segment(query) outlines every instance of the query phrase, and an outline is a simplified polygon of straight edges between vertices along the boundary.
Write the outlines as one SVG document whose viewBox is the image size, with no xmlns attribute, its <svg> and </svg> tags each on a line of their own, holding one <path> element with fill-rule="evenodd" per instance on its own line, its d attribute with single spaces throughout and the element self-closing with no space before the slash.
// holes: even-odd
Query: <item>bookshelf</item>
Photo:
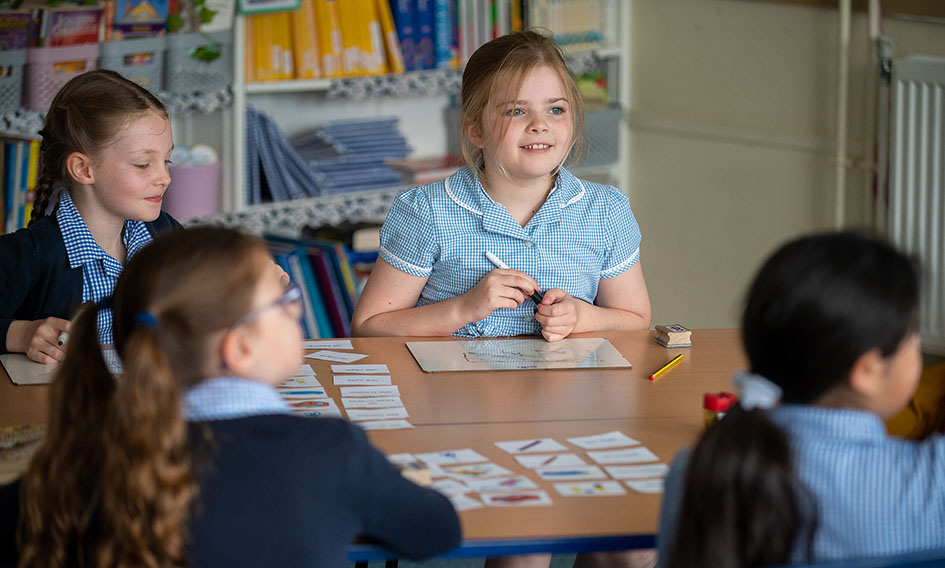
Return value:
<svg viewBox="0 0 945 568">
<path fill-rule="evenodd" d="M 400 121 L 400 129 L 414 148 L 413 156 L 442 155 L 450 146 L 451 129 L 446 116 L 447 109 L 458 94 L 461 81 L 461 69 L 417 71 L 394 75 L 331 79 L 286 80 L 254 83 L 245 81 L 245 54 L 246 18 L 238 14 L 233 26 L 233 103 L 223 120 L 230 139 L 226 144 L 221 211 L 199 221 L 244 227 L 257 232 L 299 233 L 303 225 L 342 221 L 383 220 L 392 199 L 402 190 L 369 190 L 283 202 L 248 205 L 246 197 L 246 108 L 250 105 L 270 116 L 284 134 L 291 136 L 326 122 L 346 119 L 397 116 Z M 630 7 L 622 0 L 610 0 L 610 9 L 614 11 L 607 48 L 568 53 L 569 66 L 578 72 L 596 68 L 606 72 L 612 100 L 621 107 L 617 141 L 617 158 L 615 163 L 575 170 L 583 177 L 607 182 L 626 190 L 629 176 L 626 152 L 628 141 L 626 113 L 629 108 L 629 39 L 623 30 L 629 30 Z"/>
</svg>

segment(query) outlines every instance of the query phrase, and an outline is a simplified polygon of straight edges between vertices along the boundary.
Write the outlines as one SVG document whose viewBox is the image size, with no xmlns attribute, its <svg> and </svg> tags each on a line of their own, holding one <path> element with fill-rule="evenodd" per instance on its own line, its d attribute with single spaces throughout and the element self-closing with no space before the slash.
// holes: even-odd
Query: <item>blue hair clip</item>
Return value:
<svg viewBox="0 0 945 568">
<path fill-rule="evenodd" d="M 155 328 L 157 324 L 157 319 L 154 315 L 147 311 L 141 310 L 136 313 L 134 319 L 135 323 L 138 324 L 144 325 L 151 328 Z"/>
<path fill-rule="evenodd" d="M 97 304 L 98 310 L 110 309 L 112 302 L 112 296 L 110 295 L 101 299 Z"/>
</svg>

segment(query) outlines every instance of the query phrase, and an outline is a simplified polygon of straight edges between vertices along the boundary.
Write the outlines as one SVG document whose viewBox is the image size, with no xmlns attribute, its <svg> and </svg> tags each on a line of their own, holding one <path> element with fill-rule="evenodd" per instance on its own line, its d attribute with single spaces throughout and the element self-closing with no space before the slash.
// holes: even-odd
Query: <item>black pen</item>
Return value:
<svg viewBox="0 0 945 568">
<path fill-rule="evenodd" d="M 509 269 L 510 267 L 492 253 L 486 250 L 485 255 L 490 262 L 498 268 L 503 269 Z M 533 291 L 529 296 L 536 305 L 541 304 L 543 298 L 543 294 L 537 291 Z"/>
</svg>

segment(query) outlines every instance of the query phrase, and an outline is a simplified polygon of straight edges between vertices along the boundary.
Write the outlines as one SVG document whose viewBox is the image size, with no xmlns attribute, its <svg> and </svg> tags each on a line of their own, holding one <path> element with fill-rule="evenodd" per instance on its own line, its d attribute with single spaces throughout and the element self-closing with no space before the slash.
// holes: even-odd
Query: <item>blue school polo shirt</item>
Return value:
<svg viewBox="0 0 945 568">
<path fill-rule="evenodd" d="M 111 295 L 123 267 L 122 263 L 110 256 L 95 240 L 88 227 L 72 201 L 69 191 L 63 189 L 59 194 L 59 204 L 56 216 L 66 250 L 70 268 L 82 267 L 82 303 L 92 301 L 97 302 Z M 124 225 L 123 238 L 129 260 L 142 247 L 153 239 L 144 221 L 126 220 Z M 97 320 L 100 340 L 103 345 L 113 343 L 112 323 L 113 315 L 110 307 L 99 311 Z"/>
<path fill-rule="evenodd" d="M 595 300 L 600 279 L 618 276 L 639 260 L 641 235 L 626 195 L 615 188 L 578 179 L 564 168 L 560 169 L 555 185 L 539 210 L 523 228 L 503 206 L 489 197 L 474 173 L 467 166 L 448 178 L 405 192 L 395 200 L 380 233 L 380 256 L 395 268 L 427 280 L 416 306 L 432 304 L 467 292 L 494 267 L 484 254 L 489 250 L 510 267 L 531 275 L 543 290 L 561 288 L 572 296 L 590 303 Z M 535 305 L 530 299 L 514 309 L 498 309 L 481 321 L 469 323 L 452 334 L 465 337 L 531 335 L 540 333 L 540 326 L 534 317 Z"/>
</svg>

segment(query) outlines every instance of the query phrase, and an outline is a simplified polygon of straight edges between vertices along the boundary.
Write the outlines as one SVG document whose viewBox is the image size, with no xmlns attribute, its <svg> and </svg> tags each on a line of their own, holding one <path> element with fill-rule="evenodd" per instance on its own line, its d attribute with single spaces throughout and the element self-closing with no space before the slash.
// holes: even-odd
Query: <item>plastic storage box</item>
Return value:
<svg viewBox="0 0 945 568">
<path fill-rule="evenodd" d="M 96 68 L 96 64 L 99 54 L 98 43 L 68 46 L 31 48 L 27 49 L 25 72 L 25 86 L 23 95 L 24 107 L 45 111 L 60 88 L 73 77 Z"/>
<path fill-rule="evenodd" d="M 158 37 L 136 38 L 101 43 L 99 64 L 100 68 L 113 70 L 120 73 L 128 79 L 153 92 L 159 92 L 163 86 L 164 63 L 167 46 L 167 39 L 165 35 Z"/>
<path fill-rule="evenodd" d="M 0 79 L 0 113 L 6 113 L 13 112 L 19 109 L 21 105 L 21 97 L 23 89 L 23 70 L 26 60 L 26 49 L 0 51 L 0 67 L 9 69 Z"/>
<path fill-rule="evenodd" d="M 230 30 L 224 30 L 219 32 L 207 33 L 172 34 L 168 38 L 167 64 L 165 68 L 165 89 L 172 93 L 183 94 L 214 91 L 228 86 L 231 81 L 232 40 Z M 214 43 L 220 43 L 221 56 L 209 62 L 192 57 L 193 51 L 202 46 L 208 46 Z"/>
</svg>

